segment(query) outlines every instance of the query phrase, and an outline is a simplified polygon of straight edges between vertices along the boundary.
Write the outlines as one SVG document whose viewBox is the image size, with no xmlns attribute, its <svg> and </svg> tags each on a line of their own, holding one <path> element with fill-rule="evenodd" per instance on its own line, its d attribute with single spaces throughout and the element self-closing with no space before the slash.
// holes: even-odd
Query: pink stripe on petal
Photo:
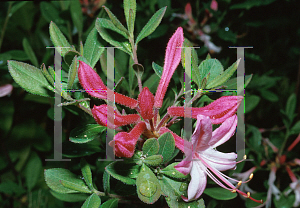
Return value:
<svg viewBox="0 0 300 208">
<path fill-rule="evenodd" d="M 154 106 L 159 109 L 162 105 L 165 94 L 171 78 L 179 63 L 181 59 L 181 48 L 184 40 L 183 33 L 183 28 L 179 27 L 168 42 L 166 50 L 164 67 L 162 75 L 156 92 Z"/>
</svg>

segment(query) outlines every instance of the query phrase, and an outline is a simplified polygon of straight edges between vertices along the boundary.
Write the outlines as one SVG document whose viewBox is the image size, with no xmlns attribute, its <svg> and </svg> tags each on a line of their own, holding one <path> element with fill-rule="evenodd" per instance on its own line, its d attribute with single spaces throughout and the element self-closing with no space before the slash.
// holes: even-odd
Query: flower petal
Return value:
<svg viewBox="0 0 300 208">
<path fill-rule="evenodd" d="M 138 104 L 140 108 L 140 112 L 141 116 L 145 119 L 152 119 L 154 115 L 153 113 L 154 97 L 153 95 L 148 88 L 149 87 L 144 87 L 141 93 L 139 94 L 138 99 Z"/>
<path fill-rule="evenodd" d="M 212 125 L 209 117 L 201 115 L 198 115 L 197 117 L 197 121 L 196 128 L 191 138 L 191 141 L 193 145 L 195 151 L 201 151 L 207 148 L 208 147 L 208 143 L 210 140 L 212 136 Z"/>
<path fill-rule="evenodd" d="M 206 168 L 202 163 L 198 162 L 193 162 L 193 166 L 192 166 L 190 174 L 191 174 L 191 180 L 188 187 L 188 200 L 185 200 L 183 197 L 183 200 L 188 201 L 190 201 L 199 198 L 203 192 L 206 186 L 207 180 L 207 176 L 205 172 L 204 172 Z"/>
<path fill-rule="evenodd" d="M 213 148 L 214 148 L 224 143 L 231 138 L 234 134 L 236 129 L 237 123 L 237 116 L 235 115 L 225 120 L 218 128 L 213 131 L 211 140 L 207 144 Z"/>
<path fill-rule="evenodd" d="M 192 160 L 187 160 L 185 159 L 183 160 L 178 164 L 175 166 L 173 167 L 177 170 L 183 174 L 186 175 L 190 173 L 192 166 Z"/>
<path fill-rule="evenodd" d="M 5 84 L 5 85 L 0 86 L 0 97 L 3 97 L 7 95 L 11 94 L 11 93 L 13 89 L 13 85 L 9 84 Z"/>
<path fill-rule="evenodd" d="M 102 105 L 93 107 L 92 112 L 94 118 L 97 123 L 103 126 L 107 126 L 110 128 L 117 128 L 117 127 L 126 125 L 138 122 L 140 120 L 140 116 L 136 114 L 122 115 L 118 113 L 118 112 L 114 110 L 114 114 L 109 116 L 114 116 L 114 126 L 113 124 L 109 122 L 108 115 L 107 111 L 109 107 L 111 109 L 111 113 L 113 111 L 112 106 L 108 106 L 105 104 Z"/>
<path fill-rule="evenodd" d="M 155 97 L 155 101 L 154 106 L 159 109 L 162 105 L 165 94 L 171 78 L 179 63 L 181 59 L 181 48 L 184 40 L 183 33 L 183 28 L 179 27 L 168 42 L 166 50 L 164 68 L 156 93 Z"/>
<path fill-rule="evenodd" d="M 197 108 L 193 107 L 192 109 L 192 113 L 191 117 L 196 119 L 199 114 L 207 116 L 209 116 L 211 120 L 211 123 L 215 124 L 219 124 L 222 123 L 228 118 L 234 115 L 236 112 L 243 98 L 242 96 L 224 96 L 204 107 Z M 184 117 L 184 107 L 169 107 L 168 110 L 168 114 L 171 116 L 177 116 Z"/>
<path fill-rule="evenodd" d="M 186 152 L 188 151 L 192 152 L 192 144 L 190 142 L 183 139 L 175 133 L 168 129 L 169 128 L 163 127 L 161 128 L 160 129 L 159 134 L 161 135 L 166 132 L 170 132 L 173 135 L 175 142 L 176 147 L 182 151 L 182 152 Z"/>
<path fill-rule="evenodd" d="M 87 64 L 81 61 L 79 61 L 78 75 L 79 81 L 80 83 L 88 94 L 94 97 L 96 97 L 102 99 L 107 99 L 107 90 L 109 90 L 104 84 L 99 75 Z M 118 93 L 114 92 L 115 98 L 115 102 L 129 107 L 134 109 L 137 105 L 137 101 L 136 100 Z"/>
<path fill-rule="evenodd" d="M 234 169 L 236 166 L 236 157 L 237 157 L 236 153 L 223 153 L 213 149 L 214 148 L 209 148 L 198 154 L 201 156 L 201 160 L 202 159 L 210 166 L 218 170 L 219 171 L 226 171 L 224 170 Z"/>
</svg>

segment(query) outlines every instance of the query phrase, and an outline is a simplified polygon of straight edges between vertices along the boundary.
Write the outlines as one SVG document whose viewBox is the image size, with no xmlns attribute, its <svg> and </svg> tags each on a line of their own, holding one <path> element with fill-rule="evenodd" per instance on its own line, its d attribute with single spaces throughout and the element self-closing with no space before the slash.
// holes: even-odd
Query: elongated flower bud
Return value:
<svg viewBox="0 0 300 208">
<path fill-rule="evenodd" d="M 109 143 L 110 147 L 114 145 L 115 151 L 115 155 L 119 157 L 124 157 L 129 158 L 133 156 L 135 149 L 136 143 L 138 139 L 143 132 L 146 128 L 146 126 L 144 122 L 139 122 L 129 133 L 125 132 L 121 132 L 115 135 L 114 140 Z"/>
<path fill-rule="evenodd" d="M 140 109 L 140 113 L 143 118 L 146 119 L 152 119 L 154 115 L 153 112 L 154 98 L 153 94 L 149 91 L 148 87 L 144 87 L 141 93 L 139 94 L 138 99 L 138 104 Z"/>
<path fill-rule="evenodd" d="M 94 118 L 97 123 L 103 126 L 107 126 L 109 128 L 115 128 L 126 125 L 138 122 L 140 120 L 140 116 L 136 114 L 122 115 L 115 111 L 112 106 L 108 106 L 105 104 L 102 105 L 93 107 L 92 112 Z M 110 117 L 114 117 L 114 126 L 110 121 L 109 123 L 110 119 L 107 118 Z M 114 112 L 114 114 L 110 115 L 108 115 L 107 110 L 108 112 L 108 108 L 110 108 L 110 112 Z"/>
<path fill-rule="evenodd" d="M 183 33 L 183 28 L 179 27 L 169 41 L 167 45 L 165 57 L 165 60 L 163 72 L 155 95 L 155 101 L 154 106 L 159 109 L 162 105 L 165 94 L 171 78 L 179 63 L 181 59 L 181 48 L 184 40 Z"/>
<path fill-rule="evenodd" d="M 105 85 L 98 74 L 87 64 L 81 61 L 79 61 L 78 75 L 79 81 L 80 83 L 89 95 L 102 99 L 107 99 L 107 90 L 109 90 Z M 134 109 L 137 105 L 137 100 L 131 98 L 118 93 L 114 92 L 115 98 L 115 102 L 129 107 Z"/>
<path fill-rule="evenodd" d="M 197 115 L 202 115 L 209 116 L 213 124 L 218 124 L 222 123 L 228 118 L 234 115 L 236 112 L 243 98 L 242 96 L 224 96 L 207 105 L 208 106 L 198 108 L 194 107 L 191 108 L 191 117 L 197 119 Z M 185 111 L 184 107 L 169 107 L 167 111 L 169 115 L 174 116 L 178 116 L 183 117 L 185 116 L 184 111 Z"/>
</svg>

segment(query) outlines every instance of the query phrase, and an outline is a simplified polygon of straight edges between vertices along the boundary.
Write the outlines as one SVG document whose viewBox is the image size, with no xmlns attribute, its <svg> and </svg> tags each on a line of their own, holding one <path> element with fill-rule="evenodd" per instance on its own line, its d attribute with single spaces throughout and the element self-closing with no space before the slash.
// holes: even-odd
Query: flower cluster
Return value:
<svg viewBox="0 0 300 208">
<path fill-rule="evenodd" d="M 191 181 L 188 188 L 188 197 L 181 196 L 186 201 L 197 199 L 203 192 L 206 186 L 206 179 L 207 175 L 219 185 L 224 188 L 233 192 L 238 192 L 244 196 L 252 199 L 249 193 L 247 194 L 239 190 L 230 182 L 226 178 L 227 176 L 220 172 L 236 168 L 236 153 L 221 153 L 214 149 L 228 140 L 235 133 L 237 122 L 237 117 L 235 114 L 243 98 L 240 96 L 224 96 L 204 107 L 190 107 L 190 108 L 174 106 L 168 107 L 166 115 L 161 120 L 158 112 L 161 107 L 171 78 L 181 59 L 181 48 L 184 40 L 183 35 L 183 29 L 179 27 L 169 41 L 167 45 L 163 72 L 158 87 L 154 96 L 147 87 L 143 88 L 138 96 L 137 100 L 118 93 L 114 91 L 115 102 L 136 110 L 139 114 L 127 114 L 118 112 L 116 108 L 105 104 L 93 107 L 92 113 L 96 122 L 101 125 L 120 130 L 109 144 L 114 147 L 116 156 L 129 158 L 133 156 L 138 139 L 143 135 L 144 138 L 157 138 L 166 132 L 170 132 L 174 137 L 176 147 L 186 154 L 186 158 L 180 163 L 175 168 L 182 173 L 191 175 Z M 80 61 L 78 72 L 79 81 L 89 95 L 102 99 L 107 99 L 107 91 L 109 91 L 102 81 L 98 74 L 88 65 Z M 197 119 L 197 125 L 190 142 L 183 139 L 168 128 L 173 123 L 171 118 L 184 117 L 186 110 L 191 110 L 190 114 L 191 118 Z M 135 124 L 129 132 L 124 132 L 118 127 Z M 218 128 L 212 131 L 212 124 L 222 124 Z M 114 114 L 109 116 L 108 112 L 109 107 Z M 115 121 L 111 124 L 109 120 Z M 239 182 L 239 186 L 244 182 Z M 115 119 L 107 119 L 111 117 Z"/>
</svg>

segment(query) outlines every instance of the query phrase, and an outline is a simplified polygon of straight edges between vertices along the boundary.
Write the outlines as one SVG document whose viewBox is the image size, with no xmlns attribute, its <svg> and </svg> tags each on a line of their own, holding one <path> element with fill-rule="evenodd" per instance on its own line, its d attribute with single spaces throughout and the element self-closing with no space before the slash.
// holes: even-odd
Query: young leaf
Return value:
<svg viewBox="0 0 300 208">
<path fill-rule="evenodd" d="M 76 51 L 72 50 L 69 50 L 69 51 L 65 53 L 64 58 L 65 63 L 69 66 L 72 64 L 72 60 L 73 61 L 75 56 L 80 57 L 80 53 Z"/>
<path fill-rule="evenodd" d="M 221 74 L 215 78 L 211 81 L 209 81 L 206 87 L 208 89 L 210 89 L 221 85 L 227 81 L 233 74 L 236 71 L 240 61 L 240 59 L 239 59 L 226 70 Z"/>
<path fill-rule="evenodd" d="M 124 0 L 124 11 L 126 19 L 127 24 L 127 28 L 128 28 L 131 35 L 133 35 L 134 26 L 136 13 L 136 0 Z M 131 12 L 129 11 L 132 10 Z"/>
<path fill-rule="evenodd" d="M 202 61 L 198 68 L 201 76 L 200 80 L 202 80 L 205 78 L 207 79 L 207 83 L 211 82 L 214 79 L 222 73 L 223 73 L 224 69 L 221 63 L 216 59 L 209 59 Z"/>
<path fill-rule="evenodd" d="M 104 171 L 103 176 L 103 188 L 105 193 L 109 193 L 110 191 L 110 176 L 107 171 Z"/>
<path fill-rule="evenodd" d="M 42 169 L 42 162 L 38 155 L 34 152 L 32 152 L 30 157 L 26 166 L 25 175 L 26 173 L 26 184 L 29 191 L 31 191 L 34 187 L 40 177 L 40 176 Z"/>
<path fill-rule="evenodd" d="M 108 10 L 110 9 L 104 6 L 101 6 L 104 8 L 113 24 L 120 30 L 124 32 L 128 35 L 129 35 L 128 31 L 117 18 L 110 10 Z"/>
<path fill-rule="evenodd" d="M 68 77 L 67 89 L 72 89 L 73 84 L 76 76 L 78 67 L 77 66 L 77 56 L 75 56 L 73 60 L 71 65 L 70 65 Z"/>
<path fill-rule="evenodd" d="M 285 112 L 289 119 L 292 124 L 293 118 L 294 120 L 296 106 L 297 100 L 296 96 L 294 93 L 290 95 L 287 102 Z"/>
<path fill-rule="evenodd" d="M 149 138 L 151 139 L 147 139 L 145 143 L 144 143 L 142 148 L 143 152 L 144 155 L 148 157 L 154 155 L 156 155 L 158 153 L 159 149 L 159 144 L 156 138 Z"/>
<path fill-rule="evenodd" d="M 152 62 L 152 67 L 156 74 L 161 78 L 163 70 L 163 67 L 160 66 L 154 62 Z"/>
<path fill-rule="evenodd" d="M 34 52 L 27 39 L 25 38 L 24 38 L 22 43 L 23 45 L 24 50 L 31 62 L 34 66 L 38 67 L 38 61 Z"/>
<path fill-rule="evenodd" d="M 136 73 L 137 78 L 142 79 L 142 76 L 144 72 L 144 67 L 140 64 L 133 64 L 132 67 L 134 69 L 135 75 Z"/>
<path fill-rule="evenodd" d="M 54 22 L 51 21 L 49 29 L 50 36 L 53 43 L 55 47 L 64 47 L 57 51 L 59 52 L 61 56 L 64 56 L 67 51 L 71 50 L 75 50 L 75 48 L 69 44 L 69 43 L 65 37 L 59 29 Z"/>
<path fill-rule="evenodd" d="M 90 167 L 84 158 L 82 158 L 80 162 L 81 169 L 82 175 L 86 184 L 87 184 L 90 190 L 94 190 L 92 179 L 92 173 Z"/>
<path fill-rule="evenodd" d="M 160 171 L 165 175 L 169 176 L 170 177 L 181 179 L 187 178 L 187 176 L 178 171 L 173 167 L 179 163 L 178 161 L 177 163 L 173 163 L 169 165 L 165 168 Z"/>
<path fill-rule="evenodd" d="M 85 201 L 87 199 L 88 195 L 86 194 L 66 194 L 60 193 L 50 190 L 50 192 L 53 196 L 62 201 L 71 202 L 76 202 Z"/>
<path fill-rule="evenodd" d="M 149 165 L 152 166 L 157 166 L 162 163 L 163 159 L 164 158 L 160 155 L 153 155 L 151 156 L 150 156 L 144 159 L 144 163 Z"/>
<path fill-rule="evenodd" d="M 220 200 L 229 200 L 235 198 L 237 195 L 237 193 L 232 193 L 231 191 L 227 191 L 222 188 L 217 187 L 215 188 L 206 188 L 204 191 L 205 194 L 215 199 Z"/>
<path fill-rule="evenodd" d="M 135 45 L 136 45 L 143 39 L 153 33 L 160 23 L 165 13 L 167 7 L 163 7 L 155 13 L 143 28 L 137 37 Z"/>
<path fill-rule="evenodd" d="M 298 121 L 291 129 L 289 133 L 291 135 L 295 134 L 299 134 L 300 132 L 300 121 Z"/>
<path fill-rule="evenodd" d="M 107 201 L 101 205 L 101 208 L 118 208 L 118 199 L 114 198 L 116 199 L 111 199 Z"/>
<path fill-rule="evenodd" d="M 97 194 L 95 193 L 93 194 L 89 197 L 88 197 L 84 203 L 81 208 L 98 208 L 101 204 L 101 200 Z"/>
<path fill-rule="evenodd" d="M 163 163 L 168 162 L 171 157 L 172 157 L 175 147 L 175 142 L 173 137 L 171 133 L 167 132 L 168 133 L 165 133 L 161 136 L 158 138 L 159 146 L 159 150 L 158 154 L 162 155 L 163 157 Z"/>
<path fill-rule="evenodd" d="M 53 96 L 53 93 L 49 92 L 49 90 L 53 92 L 54 88 L 49 84 L 47 80 L 39 69 L 35 67 L 25 63 L 14 61 L 8 61 L 8 68 L 11 75 L 14 79 L 16 83 L 17 83 L 28 92 L 42 96 L 50 97 Z"/>
<path fill-rule="evenodd" d="M 115 162 L 112 163 L 105 167 L 105 169 L 110 175 L 116 179 L 121 181 L 129 185 L 134 185 L 136 184 L 136 180 L 133 178 L 136 178 L 138 173 L 139 173 L 139 166 L 133 163 Z"/>
<path fill-rule="evenodd" d="M 99 124 L 88 124 L 84 126 L 77 127 L 70 132 L 70 136 L 69 139 L 71 142 L 78 143 L 85 143 L 89 142 L 93 140 L 101 133 L 105 130 L 106 130 L 106 127 L 98 125 Z"/>
<path fill-rule="evenodd" d="M 248 97 L 246 93 L 245 104 L 245 113 L 251 112 L 258 104 L 259 103 L 261 98 L 260 97 L 255 95 L 249 95 Z"/>
<path fill-rule="evenodd" d="M 138 175 L 136 182 L 137 190 L 138 197 L 144 202 L 148 204 L 152 204 L 158 200 L 161 194 L 161 188 L 158 180 L 152 171 L 147 166 L 143 164 L 140 172 Z"/>
<path fill-rule="evenodd" d="M 41 69 L 41 70 L 43 74 L 52 86 L 54 86 L 54 79 L 53 78 L 47 70 L 44 64 L 42 64 Z"/>
<path fill-rule="evenodd" d="M 112 45 L 116 47 L 121 47 L 118 49 L 122 50 L 130 55 L 131 55 L 131 47 L 127 39 L 128 38 L 127 34 L 115 27 L 113 23 L 109 20 L 102 18 L 97 18 L 96 23 L 96 28 L 102 38 L 106 41 Z"/>
<path fill-rule="evenodd" d="M 90 65 L 93 69 L 98 60 L 99 61 L 101 55 L 104 51 L 105 49 L 98 39 L 99 35 L 98 37 L 97 29 L 95 28 L 93 28 L 89 34 L 84 45 L 83 51 L 83 55 L 87 60 L 89 65 Z"/>
<path fill-rule="evenodd" d="M 79 179 L 76 175 L 72 173 L 68 170 L 60 168 L 55 168 L 51 169 L 48 169 L 44 171 L 45 179 L 47 185 L 53 190 L 59 193 L 75 193 L 79 192 L 79 188 L 81 192 L 90 193 L 90 191 L 86 185 L 85 184 L 83 180 Z"/>
</svg>

